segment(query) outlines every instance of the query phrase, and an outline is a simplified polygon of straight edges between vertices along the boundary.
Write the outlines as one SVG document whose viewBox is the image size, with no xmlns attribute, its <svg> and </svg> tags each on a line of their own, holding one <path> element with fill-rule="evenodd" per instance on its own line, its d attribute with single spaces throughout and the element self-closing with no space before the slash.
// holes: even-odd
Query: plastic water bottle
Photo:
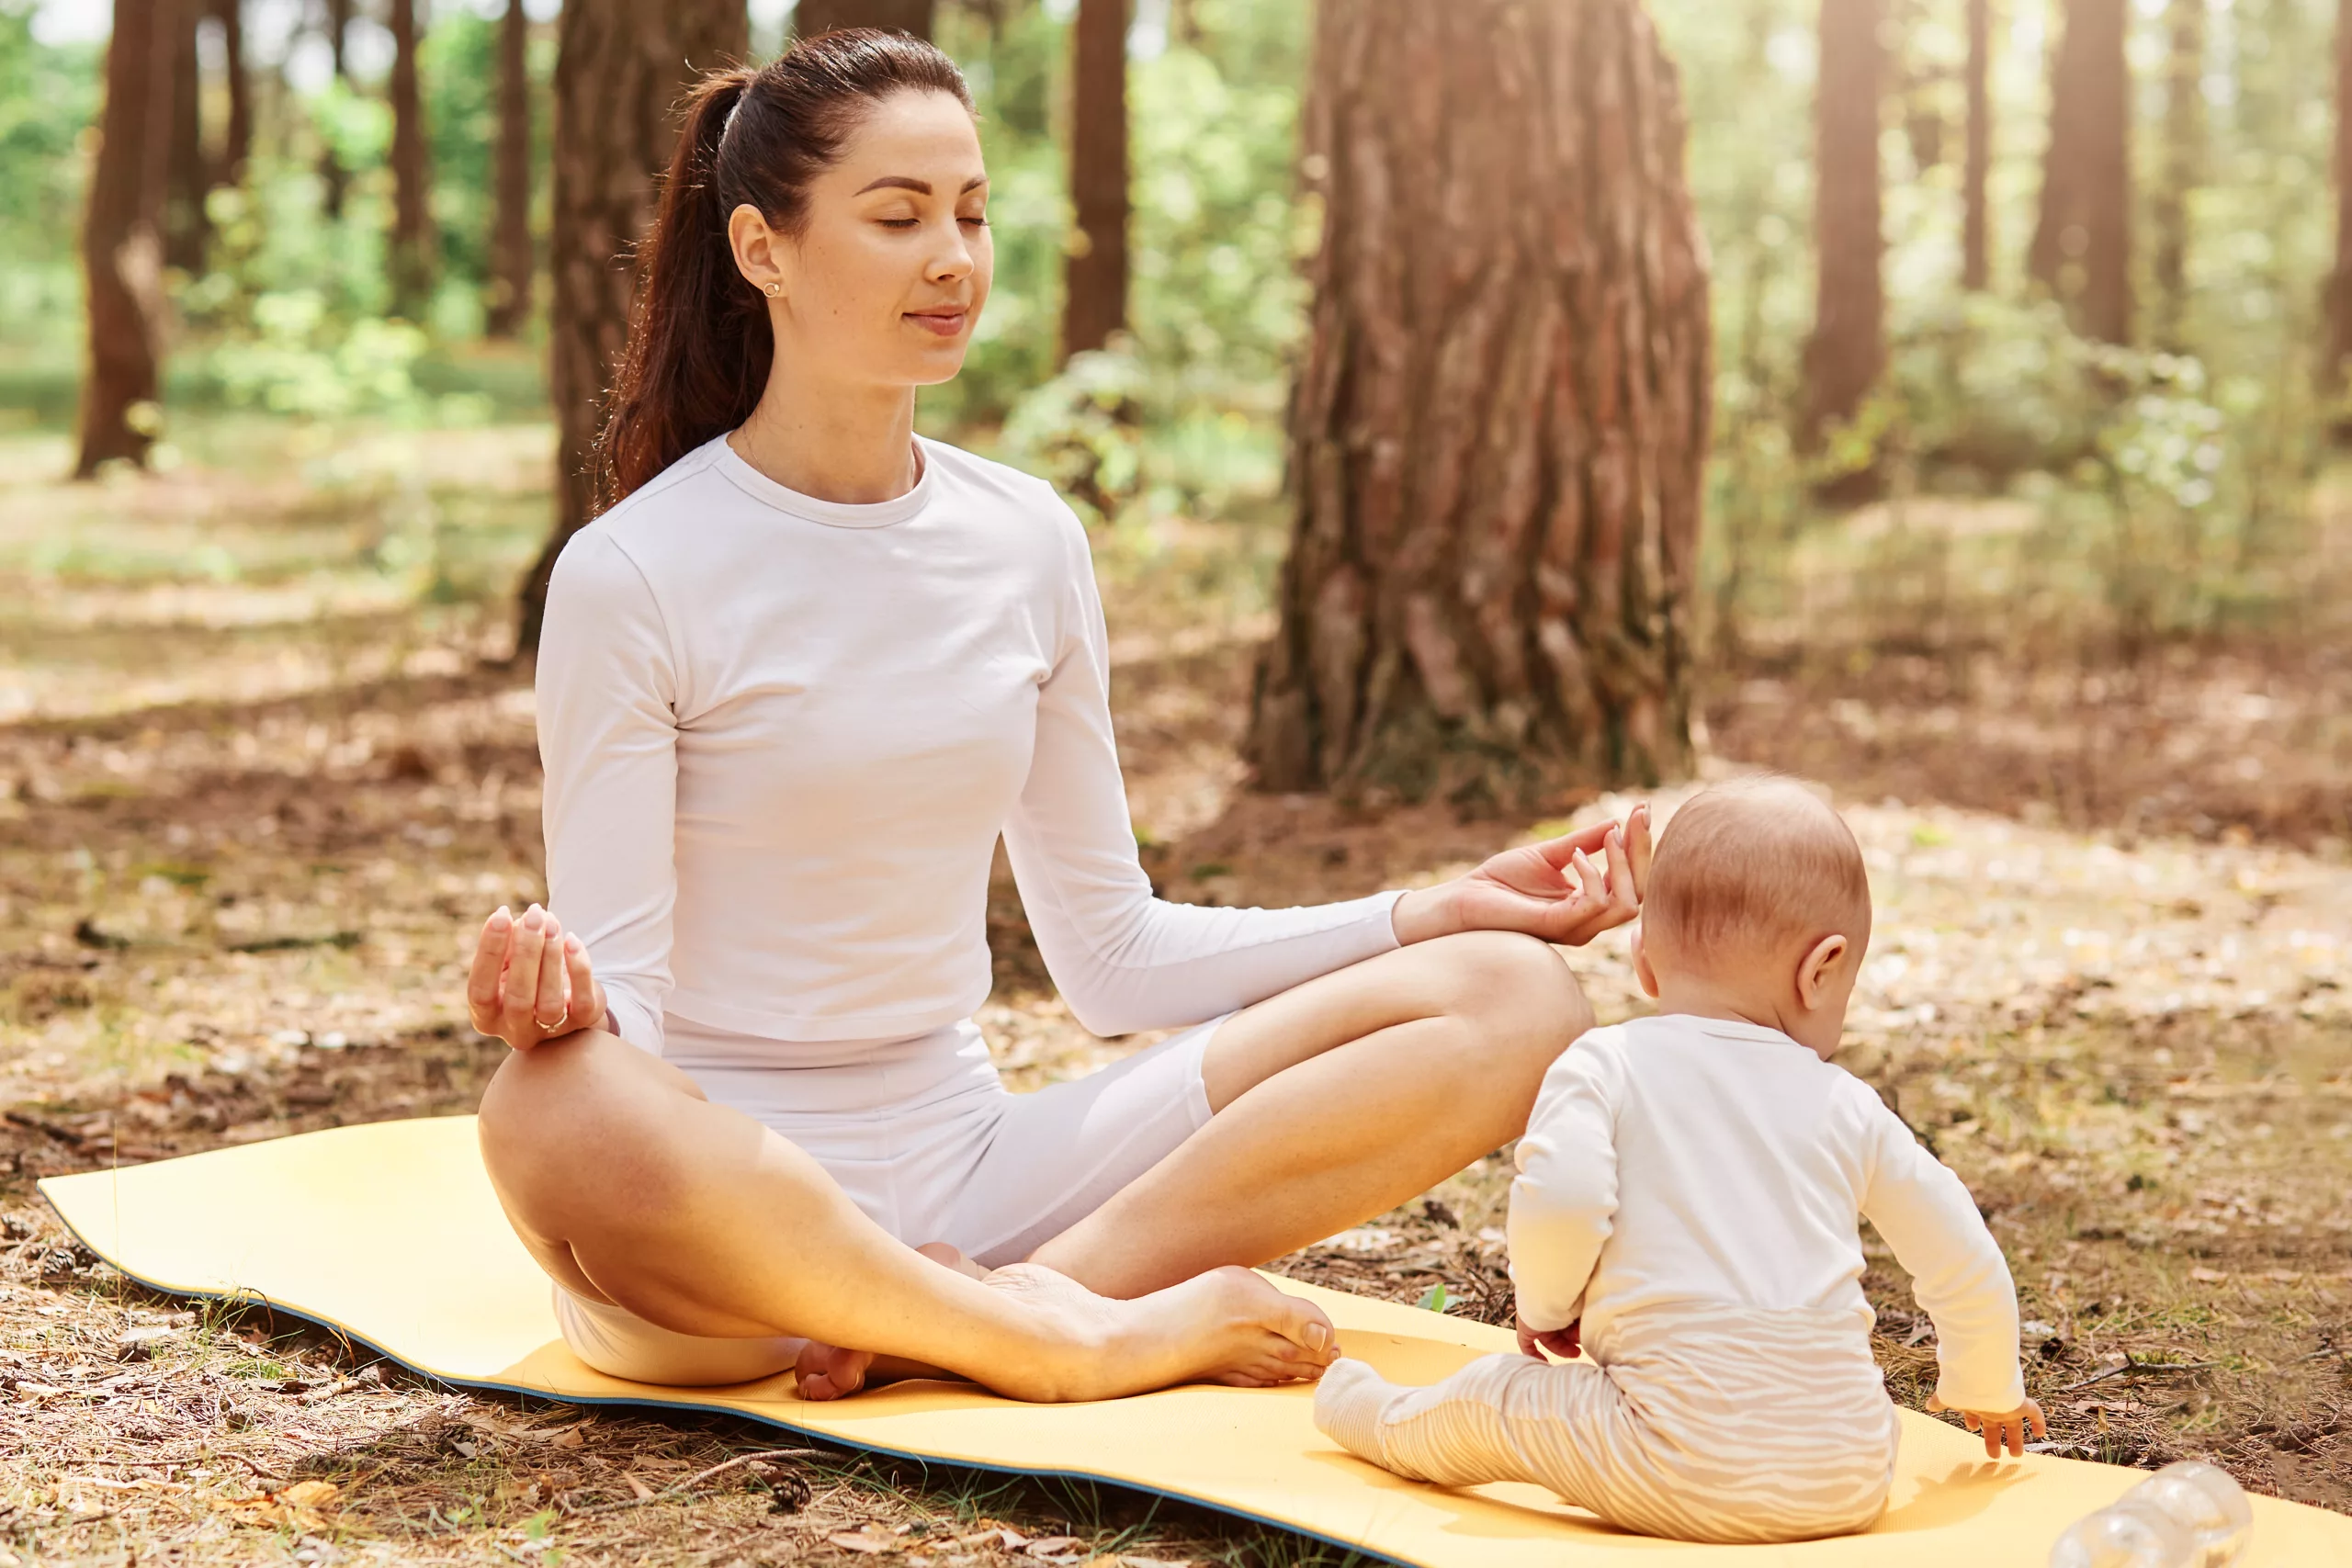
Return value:
<svg viewBox="0 0 2352 1568">
<path fill-rule="evenodd" d="M 2251 1532 L 2251 1507 L 2235 1480 L 2215 1466 L 2194 1461 L 2169 1465 L 2109 1506 L 2075 1523 L 2059 1540 L 2049 1557 L 2050 1568 L 2227 1568 L 2242 1555 Z"/>
</svg>

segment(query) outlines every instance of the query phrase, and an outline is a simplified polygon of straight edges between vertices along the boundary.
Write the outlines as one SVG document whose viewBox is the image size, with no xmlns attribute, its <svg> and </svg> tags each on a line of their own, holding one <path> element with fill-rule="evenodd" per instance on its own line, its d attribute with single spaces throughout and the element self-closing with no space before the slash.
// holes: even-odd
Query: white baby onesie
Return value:
<svg viewBox="0 0 2352 1568">
<path fill-rule="evenodd" d="M 2023 1404 L 2015 1292 L 2005 1260 L 1964 1187 L 1861 1082 L 1775 1029 L 1677 1014 L 1591 1031 L 1550 1068 L 1519 1152 L 1508 1229 L 1521 1319 L 1540 1332 L 1578 1324 L 1588 1359 L 1554 1365 L 1519 1355 L 1492 1356 L 1427 1389 L 1391 1386 L 1361 1362 L 1339 1362 L 1317 1390 L 1317 1424 L 1350 1450 L 1401 1473 L 1451 1484 L 1530 1480 L 1626 1529 L 1684 1539 L 1731 1541 L 1792 1540 L 1865 1528 L 1882 1510 L 1892 1475 L 1896 1424 L 1870 1348 L 1859 1218 L 1870 1219 L 1906 1269 L 1938 1331 L 1939 1396 L 1955 1407 L 2004 1412 Z"/>
</svg>

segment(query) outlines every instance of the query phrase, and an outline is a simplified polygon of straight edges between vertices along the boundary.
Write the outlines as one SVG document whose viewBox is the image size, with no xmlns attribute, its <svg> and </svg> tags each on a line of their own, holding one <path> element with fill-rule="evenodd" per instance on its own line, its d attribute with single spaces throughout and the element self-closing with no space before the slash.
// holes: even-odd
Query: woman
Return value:
<svg viewBox="0 0 2352 1568">
<path fill-rule="evenodd" d="M 1138 868 L 1108 717 L 1106 641 L 1081 527 L 1046 485 L 912 434 L 915 389 L 956 374 L 991 281 L 986 175 L 965 83 L 944 54 L 903 36 L 842 31 L 801 43 L 768 67 L 707 76 L 694 93 L 642 265 L 642 299 L 600 454 L 609 508 L 569 544 L 553 574 L 537 677 L 551 906 L 487 921 L 469 980 L 473 1021 L 514 1045 L 481 1108 L 483 1156 L 510 1219 L 553 1279 L 565 1337 L 591 1365 L 639 1382 L 729 1383 L 795 1368 L 806 1397 L 848 1394 L 879 1373 L 940 1367 L 1024 1399 L 1094 1398 L 1201 1377 L 1252 1384 L 1316 1377 L 1332 1355 L 1329 1321 L 1245 1269 L 1393 1207 L 1519 1134 L 1544 1069 L 1590 1016 L 1551 942 L 1577 943 L 1633 915 L 1648 849 L 1645 819 L 1507 853 L 1443 887 L 1279 912 L 1166 905 Z M 991 852 L 1001 831 L 1045 960 L 1079 1020 L 1100 1033 L 1195 1026 L 1089 1077 L 1021 1097 L 1001 1089 L 970 1016 L 989 987 L 983 918 Z"/>
</svg>

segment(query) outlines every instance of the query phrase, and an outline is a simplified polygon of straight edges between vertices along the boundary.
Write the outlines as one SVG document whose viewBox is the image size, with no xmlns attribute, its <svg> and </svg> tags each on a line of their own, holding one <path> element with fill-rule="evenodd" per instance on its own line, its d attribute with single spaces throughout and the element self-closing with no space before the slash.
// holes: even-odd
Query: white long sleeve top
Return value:
<svg viewBox="0 0 2352 1568">
<path fill-rule="evenodd" d="M 2023 1404 L 2016 1291 L 2003 1255 L 1965 1188 L 1860 1080 L 1776 1029 L 1710 1018 L 1670 1014 L 1594 1030 L 1580 1037 L 1548 1071 L 1518 1156 L 1507 1230 L 1521 1318 L 1544 1332 L 1580 1320 L 1586 1344 L 1606 1343 L 1611 1322 L 1630 1312 L 1688 1303 L 1849 1309 L 1863 1337 L 1874 1320 L 1862 1292 L 1859 1218 L 1868 1218 L 1913 1278 L 1915 1293 L 1938 1329 L 1939 1397 L 1954 1408 L 2007 1412 Z"/>
<path fill-rule="evenodd" d="M 805 497 L 763 476 L 717 437 L 574 535 L 553 569 L 536 680 L 550 908 L 585 942 L 620 1035 L 659 1054 L 664 1014 L 775 1041 L 899 1040 L 967 1018 L 991 987 L 984 914 L 993 847 L 1001 832 L 1047 970 L 1081 1024 L 1105 1034 L 1198 1022 L 1394 946 L 1391 893 L 1339 904 L 1270 911 L 1184 906 L 1158 899 L 1139 865 L 1110 722 L 1107 638 L 1082 525 L 1047 484 L 936 442 L 919 441 L 920 479 L 904 497 L 855 506 Z"/>
</svg>

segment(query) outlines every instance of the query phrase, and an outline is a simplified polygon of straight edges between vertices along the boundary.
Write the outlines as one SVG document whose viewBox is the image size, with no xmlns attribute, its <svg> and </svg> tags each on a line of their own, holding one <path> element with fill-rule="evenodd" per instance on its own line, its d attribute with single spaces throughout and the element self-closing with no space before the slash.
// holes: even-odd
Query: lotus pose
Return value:
<svg viewBox="0 0 2352 1568">
<path fill-rule="evenodd" d="M 1096 1398 L 1190 1380 L 1265 1383 L 1317 1378 L 1334 1355 L 1329 1323 L 1246 1269 L 1386 1210 L 1520 1134 L 1546 1068 L 1591 1016 L 1555 943 L 1575 945 L 1634 916 L 1648 854 L 1646 817 L 1503 853 L 1451 884 L 1280 911 L 1164 903 L 1139 868 L 1109 717 L 1107 639 L 1081 525 L 1046 484 L 912 433 L 915 389 L 956 374 L 989 291 L 989 186 L 966 84 L 944 54 L 908 37 L 852 30 L 801 42 L 768 66 L 707 75 L 694 92 L 641 265 L 640 302 L 598 454 L 605 508 L 562 551 L 548 589 L 537 690 L 550 908 L 488 918 L 469 977 L 473 1022 L 514 1046 L 481 1104 L 482 1151 L 507 1214 L 552 1279 L 562 1332 L 583 1360 L 616 1376 L 675 1385 L 736 1382 L 794 1370 L 804 1397 L 839 1397 L 889 1373 L 938 1368 L 1026 1400 Z M 1001 1087 L 971 1015 L 989 989 L 985 892 L 1001 834 L 1046 966 L 1077 1018 L 1094 1032 L 1182 1031 L 1091 1076 L 1023 1096 Z"/>
</svg>

